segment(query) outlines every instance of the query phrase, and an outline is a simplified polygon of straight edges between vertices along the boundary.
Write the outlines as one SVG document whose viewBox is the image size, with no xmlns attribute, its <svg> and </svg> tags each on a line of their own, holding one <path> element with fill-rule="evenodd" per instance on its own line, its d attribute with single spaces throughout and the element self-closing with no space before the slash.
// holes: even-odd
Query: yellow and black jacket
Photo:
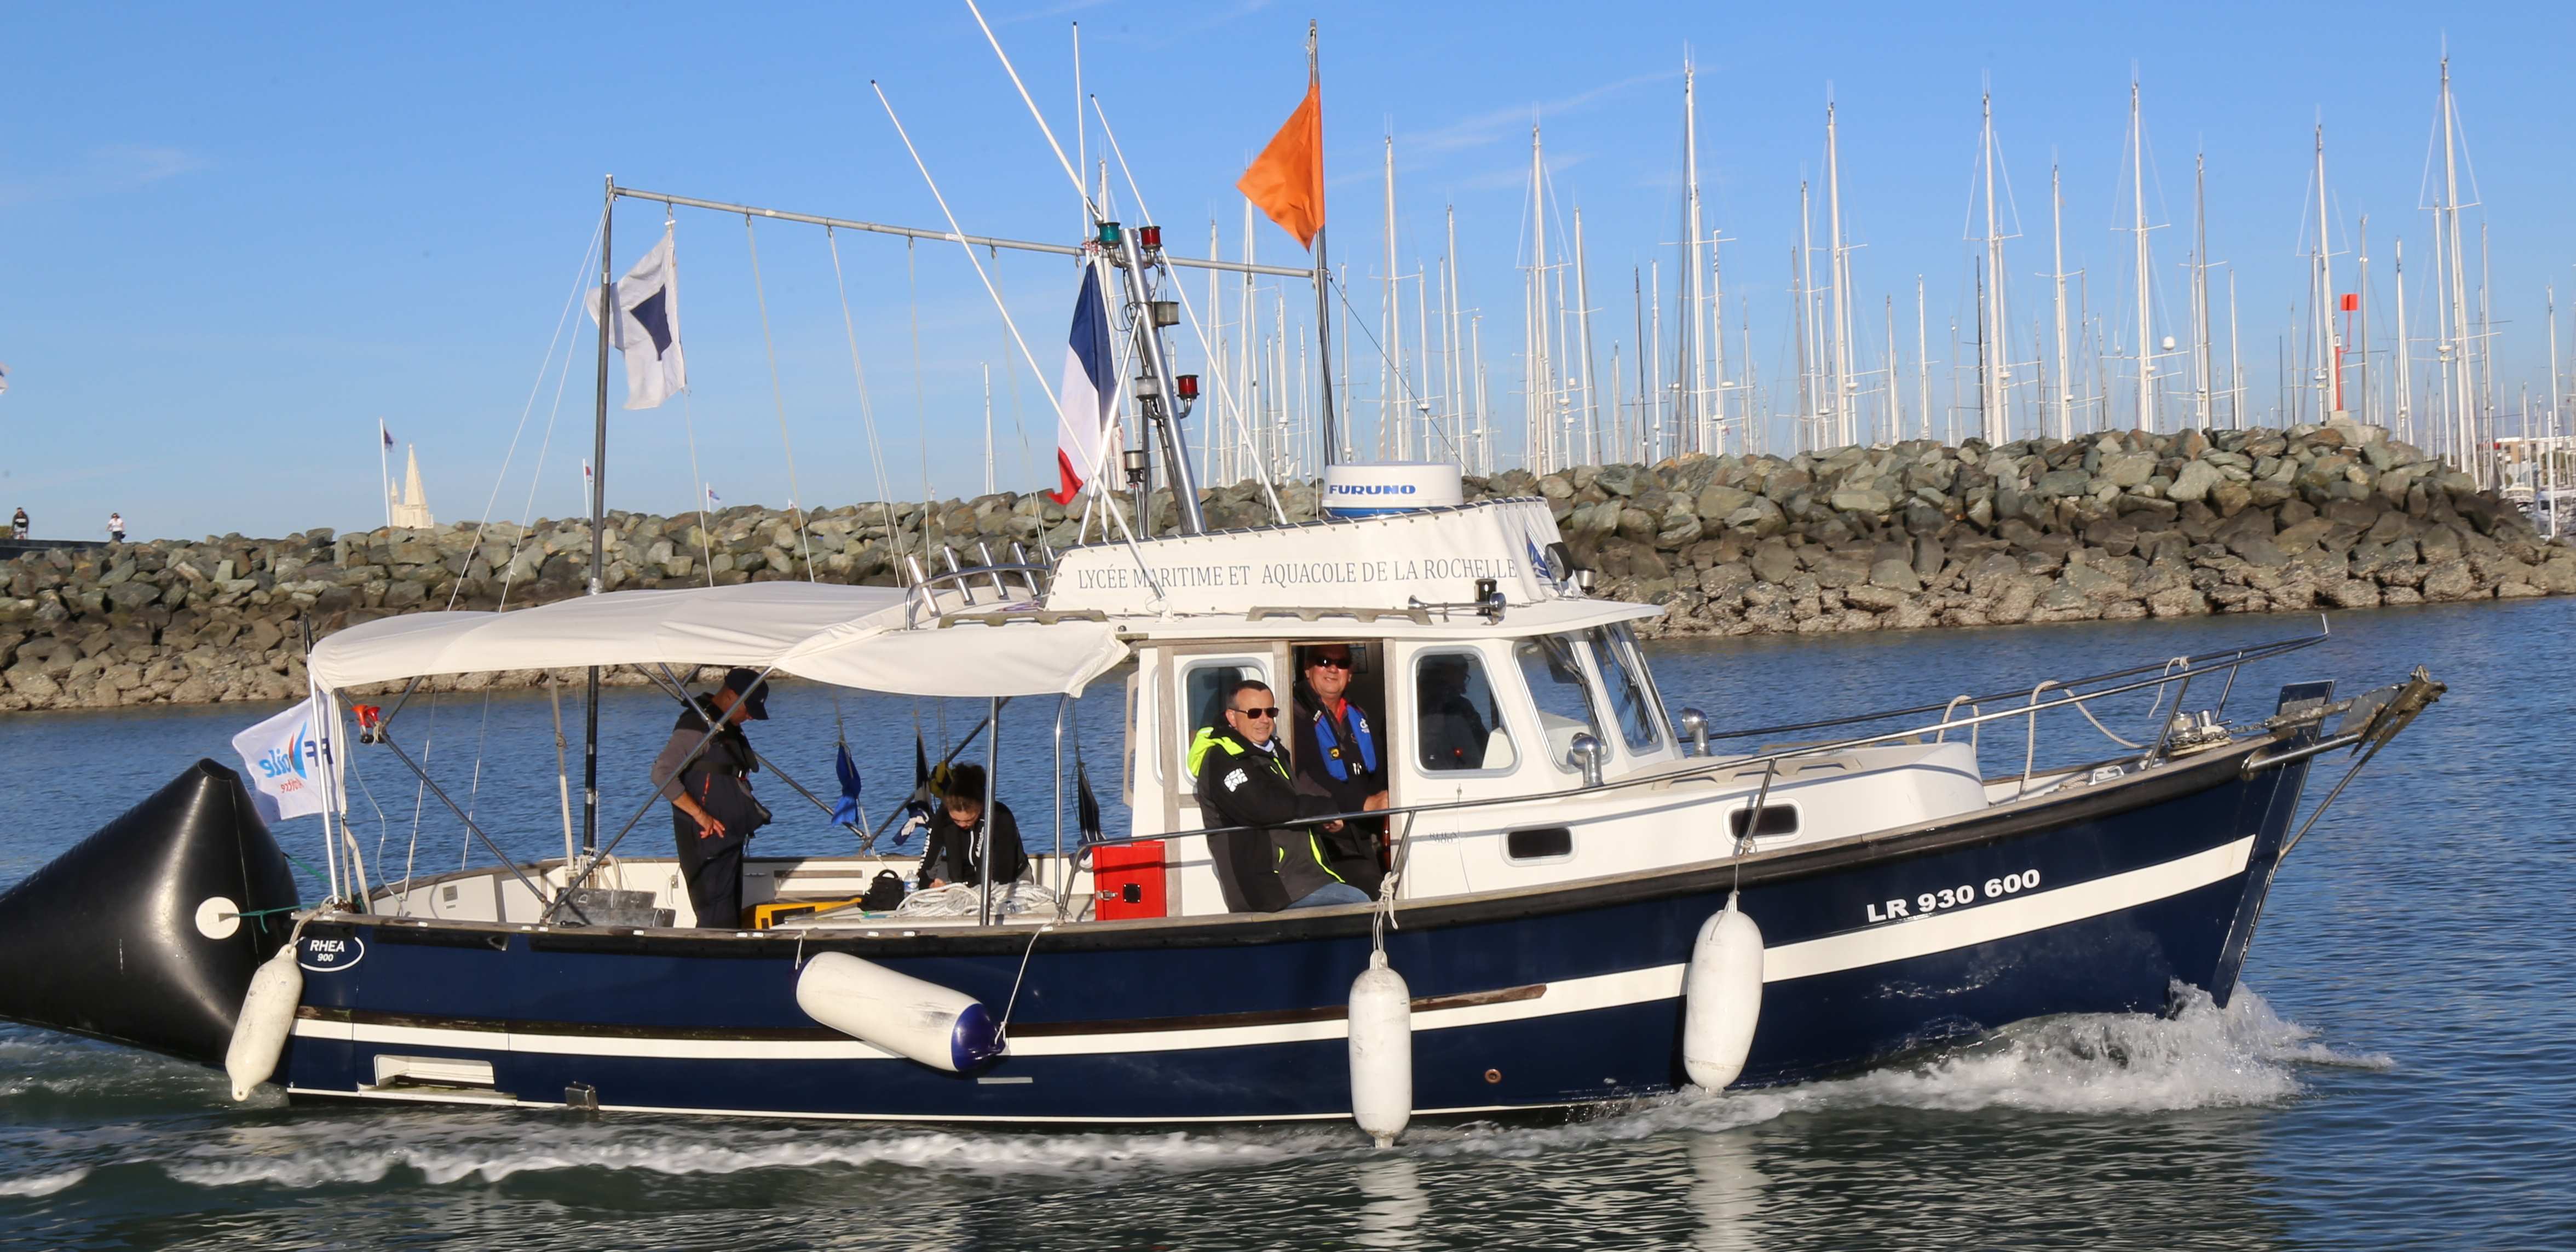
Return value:
<svg viewBox="0 0 2576 1252">
<path fill-rule="evenodd" d="M 1254 746 L 1229 727 L 1200 730 L 1190 746 L 1189 763 L 1197 779 L 1195 792 L 1209 824 L 1256 828 L 1209 836 L 1212 856 L 1229 909 L 1236 911 L 1277 911 L 1332 882 L 1344 881 L 1330 866 L 1328 853 L 1314 829 L 1295 822 L 1337 812 L 1329 798 L 1298 793 L 1275 738 L 1268 748 Z"/>
</svg>

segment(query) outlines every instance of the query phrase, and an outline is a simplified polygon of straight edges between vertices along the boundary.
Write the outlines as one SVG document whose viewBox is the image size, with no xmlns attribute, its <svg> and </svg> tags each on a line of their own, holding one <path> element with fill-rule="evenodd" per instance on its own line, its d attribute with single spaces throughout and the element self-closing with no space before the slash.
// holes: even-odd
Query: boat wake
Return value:
<svg viewBox="0 0 2576 1252">
<path fill-rule="evenodd" d="M 991 1132 L 822 1124 L 724 1124 L 710 1121 L 404 1109 L 360 1114 L 387 1134 L 352 1133 L 351 1116 L 262 1111 L 259 1122 L 198 1129 L 180 1151 L 158 1156 L 122 1149 L 93 1162 L 55 1158 L 47 1173 L 0 1179 L 0 1197 L 34 1199 L 78 1187 L 98 1166 L 148 1167 L 179 1183 L 203 1188 L 307 1190 L 395 1185 L 490 1185 L 513 1179 L 807 1174 L 835 1181 L 872 1177 L 1082 1183 L 1156 1174 L 1194 1174 L 1374 1155 L 1342 1124 L 1132 1134 Z M 2174 1017 L 2079 1015 L 2023 1023 L 1975 1045 L 1846 1079 L 1779 1089 L 1653 1098 L 1561 1125 L 1416 1124 L 1396 1155 L 1526 1157 L 1671 1134 L 1708 1134 L 1805 1115 L 1897 1109 L 1950 1113 L 2002 1110 L 2071 1115 L 2127 1115 L 2277 1103 L 2299 1094 L 2304 1066 L 2389 1067 L 2388 1057 L 2338 1052 L 2243 989 L 2223 1011 L 2202 995 Z"/>
</svg>

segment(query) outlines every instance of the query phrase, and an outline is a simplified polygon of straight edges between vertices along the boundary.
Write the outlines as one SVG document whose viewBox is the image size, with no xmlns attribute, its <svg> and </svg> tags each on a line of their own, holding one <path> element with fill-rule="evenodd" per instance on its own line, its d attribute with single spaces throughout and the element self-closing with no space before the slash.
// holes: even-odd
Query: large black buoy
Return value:
<svg viewBox="0 0 2576 1252">
<path fill-rule="evenodd" d="M 260 963 L 284 943 L 292 924 L 288 914 L 261 912 L 300 904 L 290 868 L 234 770 L 203 759 L 159 791 L 0 896 L 0 1017 L 121 1043 L 207 1064 L 222 1063 L 243 998 Z"/>
</svg>

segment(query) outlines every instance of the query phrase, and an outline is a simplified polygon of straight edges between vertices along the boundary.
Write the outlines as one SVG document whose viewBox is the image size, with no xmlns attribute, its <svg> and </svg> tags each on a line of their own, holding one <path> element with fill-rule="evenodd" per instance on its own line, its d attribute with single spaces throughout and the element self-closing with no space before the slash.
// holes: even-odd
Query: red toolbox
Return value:
<svg viewBox="0 0 2576 1252">
<path fill-rule="evenodd" d="M 1096 893 L 1095 918 L 1102 920 L 1160 918 L 1168 916 L 1167 866 L 1164 843 L 1158 839 L 1121 844 L 1104 844 L 1093 849 L 1093 870 Z"/>
</svg>

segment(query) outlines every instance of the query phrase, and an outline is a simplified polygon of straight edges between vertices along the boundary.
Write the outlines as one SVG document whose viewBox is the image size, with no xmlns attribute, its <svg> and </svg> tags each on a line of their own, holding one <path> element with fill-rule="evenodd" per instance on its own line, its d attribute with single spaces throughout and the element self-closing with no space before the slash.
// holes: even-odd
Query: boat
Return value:
<svg viewBox="0 0 2576 1252">
<path fill-rule="evenodd" d="M 0 940 L 58 935 L 57 986 L 6 994 L 5 1015 L 215 1063 L 251 1020 L 211 1011 L 193 1032 L 117 1021 L 168 1013 L 162 975 L 101 979 L 93 951 L 110 935 L 201 969 L 192 1003 L 217 1011 L 283 950 L 300 976 L 273 1073 L 290 1098 L 1012 1124 L 1328 1120 L 1354 1117 L 1352 983 L 1376 963 L 1401 975 L 1409 1116 L 1482 1116 L 1629 1101 L 1694 1085 L 1685 1045 L 1697 1015 L 1731 1015 L 1748 1035 L 1719 1086 L 1775 1085 L 1839 1074 L 2048 1014 L 2161 1012 L 2195 989 L 2224 1004 L 2233 991 L 2317 757 L 2374 751 L 2440 691 L 2424 676 L 2343 701 L 2324 683 L 2288 683 L 2268 708 L 2228 710 L 2238 670 L 2315 642 L 2313 636 L 1965 701 L 1895 732 L 1883 716 L 1755 731 L 1840 737 L 1729 754 L 1698 712 L 1669 710 L 1631 628 L 1657 608 L 1588 595 L 1542 501 L 1510 500 L 1070 549 L 1046 567 L 967 567 L 904 589 L 782 582 L 599 595 L 511 613 L 427 612 L 347 628 L 313 647 L 310 670 L 321 693 L 474 670 L 735 664 L 863 691 L 1060 703 L 1097 683 L 1132 711 L 1119 768 L 1133 826 L 1031 858 L 1061 907 L 998 912 L 938 918 L 823 908 L 765 928 L 694 916 L 670 858 L 618 853 L 478 867 L 409 883 L 350 889 L 352 845 L 338 863 L 342 893 L 254 928 L 234 917 L 296 906 L 275 845 L 224 769 L 210 762 L 0 900 Z M 1266 914 L 1228 910 L 1188 775 L 1186 744 L 1225 683 L 1252 675 L 1285 692 L 1297 649 L 1346 643 L 1382 697 L 1389 744 L 1391 874 L 1378 902 Z M 1969 735 L 2012 722 L 2034 758 L 2102 697 L 2150 690 L 2220 697 L 2101 761 L 1982 778 Z M 910 858 L 857 855 L 752 860 L 746 905 L 846 900 Z M 1416 750 L 1432 668 L 1488 722 L 1473 768 L 1435 768 Z M 1726 913 L 1758 926 L 1757 975 L 1691 998 L 1696 965 L 1739 962 L 1702 933 Z M 359 712 L 363 750 L 402 754 L 400 704 Z M 860 973 L 856 1017 L 817 1003 L 817 970 Z M 124 867 L 143 843 L 195 878 L 136 881 Z M 584 917 L 584 901 L 621 906 L 623 917 Z M 86 1017 L 61 1007 L 87 982 Z"/>
<path fill-rule="evenodd" d="M 1198 389 L 1162 340 L 1177 287 L 1157 230 L 1102 220 L 1080 249 L 973 237 L 971 246 L 1079 253 L 1087 292 L 1122 289 L 1136 422 L 1124 513 L 1104 476 L 1087 493 L 1101 537 L 1060 550 L 915 554 L 900 587 L 785 581 L 602 593 L 526 609 L 408 613 L 338 629 L 309 647 L 327 898 L 307 904 L 236 773 L 207 760 L 0 898 L 1 1016 L 225 1067 L 237 1100 L 273 1084 L 291 1100 L 1016 1125 L 1350 1121 L 1383 1145 L 1415 1119 L 1554 1114 L 1679 1092 L 1787 1084 L 1850 1072 L 2054 1013 L 2162 1013 L 2199 994 L 2230 1000 L 2276 871 L 2334 794 L 2442 692 L 2424 671 L 2349 698 L 2325 682 L 2287 682 L 2267 704 L 2235 697 L 2242 669 L 2294 655 L 2322 634 L 1977 693 L 1939 705 L 1726 729 L 1665 697 L 1635 630 L 1663 609 L 1602 595 L 1544 499 L 1465 499 L 1455 465 L 1326 466 L 1322 520 L 1211 530 L 1200 516 L 1180 420 Z M 850 855 L 749 859 L 741 917 L 696 917 L 674 858 L 654 855 L 663 805 L 639 779 L 630 810 L 585 769 L 582 838 L 560 858 L 520 859 L 444 792 L 406 749 L 408 696 L 427 678 L 489 671 L 590 670 L 629 669 L 681 700 L 697 666 L 734 667 L 843 689 L 986 702 L 988 728 L 1037 709 L 1065 743 L 1074 698 L 1123 701 L 1123 742 L 1086 746 L 1052 771 L 1056 813 L 1091 811 L 1086 760 L 1116 761 L 1126 828 L 1059 830 L 1020 882 L 977 882 L 946 910 L 866 907 L 876 876 L 913 867 L 860 831 Z M 1384 823 L 1383 884 L 1370 901 L 1267 913 L 1239 907 L 1209 852 L 1231 829 L 1197 800 L 1191 745 L 1243 678 L 1289 693 L 1307 648 L 1348 647 L 1362 703 L 1381 717 L 1389 805 L 1323 819 Z M 492 855 L 491 864 L 388 883 L 337 819 L 336 770 L 354 752 L 412 769 Z M 922 238 L 970 238 L 629 190 L 607 196 Z M 2350 764 L 2297 825 L 2313 762 L 2341 750 Z M 2153 703 L 2134 739 L 2102 721 L 2119 698 Z M 1980 745 L 2020 740 L 2022 769 L 1986 774 Z M 606 450 L 606 332 L 602 332 L 596 443 Z"/>
</svg>

